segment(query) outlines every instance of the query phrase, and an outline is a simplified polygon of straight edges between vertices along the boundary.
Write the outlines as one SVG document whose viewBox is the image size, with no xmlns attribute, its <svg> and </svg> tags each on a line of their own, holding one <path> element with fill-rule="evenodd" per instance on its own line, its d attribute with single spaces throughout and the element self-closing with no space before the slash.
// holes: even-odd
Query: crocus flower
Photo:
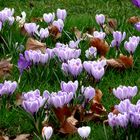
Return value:
<svg viewBox="0 0 140 140">
<path fill-rule="evenodd" d="M 67 13 L 65 9 L 57 9 L 57 18 L 62 20 L 66 20 L 65 19 L 67 15 Z"/>
<path fill-rule="evenodd" d="M 130 37 L 128 43 L 127 40 L 124 44 L 125 49 L 131 54 L 133 54 L 135 51 L 139 43 L 140 39 L 140 37 L 132 36 L 134 37 Z"/>
<path fill-rule="evenodd" d="M 48 14 L 44 13 L 43 18 L 46 23 L 52 23 L 54 21 L 55 15 L 54 13 L 50 13 Z"/>
<path fill-rule="evenodd" d="M 95 89 L 94 88 L 90 86 L 88 87 L 83 87 L 82 85 L 81 92 L 83 93 L 86 100 L 89 101 L 92 99 L 93 99 L 93 98 L 95 95 Z"/>
<path fill-rule="evenodd" d="M 50 99 L 49 100 L 50 104 L 54 106 L 56 108 L 62 108 L 63 106 L 68 104 L 72 99 L 74 95 L 75 94 L 71 92 L 69 93 L 60 91 L 57 93 L 52 93 Z"/>
<path fill-rule="evenodd" d="M 43 29 L 45 28 L 41 28 L 39 32 L 39 35 L 41 39 L 44 39 L 48 37 L 49 35 L 49 33 L 48 28 Z"/>
<path fill-rule="evenodd" d="M 54 48 L 54 52 L 55 54 L 61 61 L 66 62 L 66 61 L 74 58 L 78 58 L 79 57 L 81 53 L 81 49 L 72 49 L 66 46 L 65 48 L 62 44 L 62 47 L 58 47 Z"/>
<path fill-rule="evenodd" d="M 95 17 L 97 23 L 102 26 L 104 24 L 105 20 L 105 16 L 103 14 L 99 14 L 98 16 L 98 13 Z"/>
<path fill-rule="evenodd" d="M 0 86 L 0 96 L 5 95 L 3 94 L 12 95 L 14 93 L 17 87 L 17 83 L 15 80 L 14 82 L 10 81 L 4 81 L 4 83 L 1 83 Z"/>
<path fill-rule="evenodd" d="M 138 22 L 134 25 L 136 29 L 136 30 L 140 31 L 140 22 Z"/>
<path fill-rule="evenodd" d="M 33 35 L 38 32 L 39 25 L 36 25 L 36 23 L 26 23 L 25 22 L 24 27 L 26 31 L 29 35 Z"/>
<path fill-rule="evenodd" d="M 23 100 L 22 103 L 22 107 L 28 112 L 32 114 L 36 113 L 37 111 L 38 113 L 39 108 L 42 107 L 45 101 L 45 99 L 40 96 L 40 92 L 38 89 L 34 91 L 30 91 L 26 93 L 23 93 L 22 96 Z"/>
<path fill-rule="evenodd" d="M 91 131 L 91 128 L 88 126 L 82 126 L 84 127 L 79 127 L 77 130 L 77 131 L 81 138 L 86 139 L 89 135 Z"/>
<path fill-rule="evenodd" d="M 88 50 L 85 51 L 85 56 L 89 59 L 96 58 L 97 53 L 97 49 L 96 48 L 91 46 Z"/>
<path fill-rule="evenodd" d="M 105 38 L 106 34 L 103 32 L 94 31 L 93 36 L 96 38 L 98 38 L 102 40 Z"/>
<path fill-rule="evenodd" d="M 69 73 L 70 74 L 75 77 L 76 77 L 81 73 L 83 68 L 81 60 L 79 58 L 77 59 L 72 59 L 67 61 L 69 62 L 65 63 L 62 63 L 62 69 L 67 75 Z"/>
<path fill-rule="evenodd" d="M 20 53 L 18 61 L 18 68 L 20 72 L 21 75 L 23 71 L 23 70 L 27 69 L 31 66 L 31 62 L 26 60 L 24 56 L 22 56 L 24 55 Z"/>
<path fill-rule="evenodd" d="M 63 20 L 59 19 L 57 21 L 53 21 L 52 25 L 57 27 L 60 32 L 62 32 L 64 25 L 64 24 Z"/>
<path fill-rule="evenodd" d="M 69 47 L 73 49 L 79 48 L 78 47 L 78 43 L 79 45 L 80 40 L 74 41 L 73 40 L 69 42 Z"/>
<path fill-rule="evenodd" d="M 122 33 L 118 31 L 114 32 L 113 33 L 113 38 L 114 38 L 112 42 L 111 41 L 111 46 L 114 47 L 116 46 L 117 50 L 118 49 L 121 43 L 125 38 L 126 34 L 125 32 Z"/>
<path fill-rule="evenodd" d="M 4 9 L 0 11 L 0 21 L 3 23 L 9 19 L 7 18 L 13 17 L 14 11 L 13 7 L 12 9 L 8 8 L 4 8 Z"/>
<path fill-rule="evenodd" d="M 140 1 L 138 0 L 132 0 L 132 2 L 136 7 L 140 8 Z"/>
<path fill-rule="evenodd" d="M 76 93 L 76 92 L 78 88 L 78 81 L 73 82 L 71 81 L 67 82 L 69 83 L 65 83 L 63 80 L 61 83 L 61 90 L 64 92 L 70 93 L 71 92 Z"/>
<path fill-rule="evenodd" d="M 121 114 L 120 112 L 118 115 L 111 113 L 109 113 L 108 118 L 109 125 L 113 128 L 114 127 L 118 126 L 126 128 L 127 126 L 129 121 L 129 117 L 128 117 L 127 113 Z"/>
<path fill-rule="evenodd" d="M 15 18 L 13 17 L 9 17 L 8 19 L 9 25 L 12 25 L 14 22 Z"/>
<path fill-rule="evenodd" d="M 119 86 L 116 90 L 114 87 L 113 92 L 113 93 L 118 99 L 122 100 L 126 99 L 130 99 L 136 95 L 138 91 L 138 90 L 137 86 L 131 87 L 132 86 L 125 87 L 127 86 Z"/>
<path fill-rule="evenodd" d="M 53 133 L 53 130 L 51 126 L 47 126 L 49 127 L 43 127 L 42 132 L 42 134 L 43 140 L 49 140 L 51 137 Z"/>
</svg>

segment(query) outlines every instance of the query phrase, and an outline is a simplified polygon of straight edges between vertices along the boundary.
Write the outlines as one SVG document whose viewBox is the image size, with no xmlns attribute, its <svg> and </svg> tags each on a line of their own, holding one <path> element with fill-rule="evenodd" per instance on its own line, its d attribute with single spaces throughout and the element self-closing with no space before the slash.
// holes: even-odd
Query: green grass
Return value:
<svg viewBox="0 0 140 140">
<path fill-rule="evenodd" d="M 34 0 L 30 1 L 26 0 L 0 0 L 0 10 L 6 7 L 15 8 L 15 15 L 20 15 L 20 12 L 24 10 L 27 14 L 27 21 L 31 21 L 32 17 L 42 17 L 43 13 L 55 12 L 57 8 L 64 8 L 67 10 L 68 14 L 66 21 L 64 30 L 71 32 L 72 28 L 76 27 L 80 30 L 84 30 L 88 27 L 92 28 L 94 27 L 98 29 L 99 28 L 95 21 L 95 15 L 101 13 L 105 14 L 107 16 L 112 18 L 116 18 L 118 22 L 118 26 L 117 30 L 123 31 L 127 31 L 127 37 L 134 35 L 140 35 L 140 33 L 135 30 L 133 26 L 127 23 L 127 19 L 132 16 L 140 16 L 140 10 L 134 7 L 129 0 Z M 110 88 L 118 87 L 120 85 L 129 85 L 133 86 L 136 85 L 140 90 L 140 75 L 139 77 L 140 69 L 140 45 L 136 51 L 134 58 L 135 64 L 134 68 L 119 72 L 115 70 L 107 70 L 105 75 L 102 80 L 98 85 L 99 89 L 103 92 L 102 104 L 103 104 L 109 113 L 110 108 L 119 102 L 109 91 Z M 0 134 L 6 134 L 12 136 L 22 133 L 28 133 L 33 134 L 34 129 L 28 118 L 21 111 L 18 107 L 12 107 L 8 110 L 2 109 L 0 111 Z M 23 74 L 17 93 L 25 92 L 39 88 L 42 93 L 46 89 L 50 91 L 56 91 L 60 89 L 59 84 L 56 77 L 54 73 L 50 75 L 42 77 L 36 76 L 36 74 L 40 74 L 38 68 L 36 73 L 31 73 L 30 75 L 26 72 Z M 14 43 L 18 42 L 25 45 L 27 38 L 24 38 L 17 29 L 15 29 L 16 24 L 10 31 L 6 29 L 3 35 L 5 39 L 8 44 L 8 48 L 4 50 L 1 49 L 0 58 L 6 57 L 6 55 L 12 57 L 12 62 L 17 66 L 18 54 L 14 48 Z M 91 134 L 89 139 L 103 140 L 106 139 L 103 124 L 97 124 L 93 122 L 88 123 L 92 129 Z M 58 134 L 56 134 L 51 138 L 55 140 L 61 139 L 74 140 L 80 139 L 76 133 L 74 136 L 61 136 Z M 9 78 L 17 81 L 19 77 L 19 72 L 15 65 L 12 74 L 13 75 Z M 106 126 L 107 136 L 109 139 L 113 139 L 112 131 L 110 127 Z M 62 74 L 60 70 L 55 72 L 60 80 L 67 80 Z M 82 42 L 80 46 L 82 50 L 87 50 L 88 46 L 87 42 Z M 69 42 L 69 38 L 63 33 L 63 37 L 59 40 L 62 42 Z M 54 47 L 55 42 L 51 41 L 51 42 L 47 41 L 47 46 Z M 140 97 L 139 92 L 132 102 L 136 102 Z M 108 58 L 112 56 L 114 52 L 113 48 L 108 55 Z M 112 36 L 107 37 L 108 43 L 111 43 Z M 121 48 L 124 53 L 127 54 L 124 50 L 122 44 Z M 93 87 L 93 83 L 86 83 L 89 84 Z M 52 67 L 55 62 L 51 62 Z M 49 69 L 50 71 L 54 71 L 54 69 Z M 44 72 L 47 73 L 48 69 Z M 73 40 L 72 34 L 70 34 L 72 37 Z M 43 70 L 43 67 L 40 69 Z M 50 80 L 47 78 L 50 77 Z M 31 7 L 30 5 L 34 5 Z M 0 46 L 2 46 L 1 42 Z"/>
</svg>

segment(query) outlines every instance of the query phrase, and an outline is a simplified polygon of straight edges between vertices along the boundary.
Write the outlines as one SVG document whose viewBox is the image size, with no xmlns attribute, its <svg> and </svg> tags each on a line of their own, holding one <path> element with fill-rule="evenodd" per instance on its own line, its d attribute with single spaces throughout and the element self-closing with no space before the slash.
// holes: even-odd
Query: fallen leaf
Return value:
<svg viewBox="0 0 140 140">
<path fill-rule="evenodd" d="M 93 102 L 95 102 L 100 103 L 103 95 L 102 91 L 100 89 L 96 89 L 96 92 L 94 98 L 93 97 Z"/>
<path fill-rule="evenodd" d="M 36 40 L 32 38 L 28 38 L 27 42 L 26 43 L 26 50 L 42 50 L 40 51 L 45 52 L 46 51 L 46 47 L 45 43 L 42 43 L 37 40 Z"/>
<path fill-rule="evenodd" d="M 61 126 L 61 127 L 59 131 L 60 132 L 64 134 L 72 134 L 77 132 L 77 128 L 72 124 L 70 123 L 72 122 L 68 122 L 67 119 Z"/>
<path fill-rule="evenodd" d="M 9 76 L 12 70 L 13 64 L 10 63 L 11 59 L 2 59 L 0 62 L 0 78 Z"/>
<path fill-rule="evenodd" d="M 102 40 L 98 38 L 91 38 L 90 42 L 90 46 L 93 46 L 97 48 L 97 52 L 102 56 L 105 56 L 109 50 L 110 49 L 108 43 L 104 40 Z"/>
<path fill-rule="evenodd" d="M 77 40 L 82 38 L 82 32 L 76 27 L 74 27 L 73 30 L 74 33 L 77 39 Z"/>
<path fill-rule="evenodd" d="M 43 20 L 43 18 L 39 17 L 37 18 L 35 17 L 30 20 L 33 22 L 40 22 L 38 21 L 42 22 Z"/>
<path fill-rule="evenodd" d="M 108 66 L 111 67 L 118 69 L 124 69 L 131 68 L 133 65 L 133 58 L 130 54 L 129 58 L 128 56 L 125 56 L 121 54 L 118 59 L 107 59 L 106 61 Z"/>
<path fill-rule="evenodd" d="M 70 123 L 75 126 L 78 122 L 73 116 L 71 116 L 67 118 L 67 122 Z"/>
<path fill-rule="evenodd" d="M 61 33 L 57 27 L 52 25 L 51 25 L 49 26 L 48 27 L 50 36 L 52 36 L 54 40 L 55 38 L 55 40 L 59 38 L 60 38 L 62 34 Z"/>
<path fill-rule="evenodd" d="M 130 17 L 128 20 L 128 23 L 134 24 L 138 22 L 140 22 L 140 18 L 136 16 L 132 16 L 134 17 Z"/>
<path fill-rule="evenodd" d="M 14 140 L 30 140 L 27 138 L 31 135 L 29 134 L 20 134 L 22 135 L 18 135 Z"/>
<path fill-rule="evenodd" d="M 108 18 L 107 21 L 110 28 L 115 29 L 117 28 L 117 20 L 112 18 Z"/>
<path fill-rule="evenodd" d="M 4 140 L 6 139 L 2 136 L 0 136 L 0 140 Z"/>
<path fill-rule="evenodd" d="M 16 93 L 16 99 L 15 104 L 18 106 L 22 104 L 23 98 L 22 100 L 22 96 L 19 92 L 17 95 Z"/>
</svg>

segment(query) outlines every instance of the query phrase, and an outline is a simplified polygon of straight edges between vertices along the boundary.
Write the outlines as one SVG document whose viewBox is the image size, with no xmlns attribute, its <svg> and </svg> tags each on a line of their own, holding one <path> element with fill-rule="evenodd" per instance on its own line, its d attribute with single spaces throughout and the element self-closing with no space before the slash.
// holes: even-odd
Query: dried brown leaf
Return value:
<svg viewBox="0 0 140 140">
<path fill-rule="evenodd" d="M 103 95 L 102 91 L 100 89 L 96 89 L 96 92 L 94 98 L 93 97 L 93 102 L 95 102 L 100 103 Z"/>
<path fill-rule="evenodd" d="M 22 135 L 18 135 L 14 140 L 29 140 L 28 137 L 30 137 L 30 134 L 20 134 Z"/>
<path fill-rule="evenodd" d="M 128 20 L 128 23 L 134 24 L 138 22 L 140 22 L 140 18 L 136 16 L 132 16 L 134 17 L 130 17 Z"/>
<path fill-rule="evenodd" d="M 56 39 L 60 38 L 62 34 L 61 33 L 57 27 L 52 25 L 51 25 L 48 27 L 50 35 L 51 36 L 55 39 Z"/>
<path fill-rule="evenodd" d="M 2 136 L 0 136 L 0 140 L 4 140 L 6 139 Z"/>
<path fill-rule="evenodd" d="M 22 104 L 23 98 L 22 100 L 22 96 L 19 92 L 17 95 L 16 93 L 16 99 L 15 104 L 18 106 Z"/>
<path fill-rule="evenodd" d="M 45 52 L 46 51 L 46 47 L 45 43 L 42 43 L 32 38 L 28 38 L 27 42 L 26 43 L 26 50 L 42 50 L 40 51 Z"/>
<path fill-rule="evenodd" d="M 67 118 L 67 122 L 70 123 L 75 126 L 78 122 L 78 120 L 77 120 L 72 116 L 71 116 Z"/>
<path fill-rule="evenodd" d="M 108 18 L 107 21 L 110 28 L 115 29 L 117 28 L 117 20 L 112 18 Z"/>
<path fill-rule="evenodd" d="M 4 59 L 0 61 L 0 78 L 9 76 L 12 70 L 13 64 L 10 63 L 10 60 L 12 59 Z"/>
<path fill-rule="evenodd" d="M 107 42 L 98 38 L 92 38 L 90 41 L 90 46 L 93 46 L 97 48 L 97 52 L 102 56 L 105 56 L 109 50 L 109 46 Z"/>
<path fill-rule="evenodd" d="M 62 125 L 59 131 L 60 132 L 64 134 L 72 134 L 77 132 L 77 128 L 69 122 L 66 120 Z"/>
<path fill-rule="evenodd" d="M 33 22 L 42 22 L 43 20 L 43 18 L 39 17 L 35 17 L 30 20 Z"/>
<path fill-rule="evenodd" d="M 76 26 L 75 28 L 74 26 L 73 31 L 77 39 L 81 39 L 82 37 L 82 33 Z"/>
<path fill-rule="evenodd" d="M 133 57 L 131 56 L 127 57 L 129 56 L 120 55 L 118 59 L 107 59 L 107 64 L 110 68 L 111 67 L 118 69 L 124 69 L 131 68 L 133 65 Z"/>
</svg>

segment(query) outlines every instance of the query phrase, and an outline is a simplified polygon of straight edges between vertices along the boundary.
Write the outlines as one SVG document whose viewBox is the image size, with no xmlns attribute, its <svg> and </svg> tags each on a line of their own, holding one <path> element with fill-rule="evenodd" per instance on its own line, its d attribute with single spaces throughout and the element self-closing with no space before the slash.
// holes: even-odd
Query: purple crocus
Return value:
<svg viewBox="0 0 140 140">
<path fill-rule="evenodd" d="M 109 113 L 108 118 L 109 125 L 113 128 L 119 126 L 125 128 L 127 127 L 129 120 L 128 114 L 126 113 L 123 114 L 119 113 L 118 115 L 111 113 Z"/>
<path fill-rule="evenodd" d="M 67 46 L 62 45 L 62 47 L 58 47 L 54 48 L 54 52 L 55 54 L 61 61 L 66 62 L 66 61 L 74 58 L 78 58 L 79 57 L 81 53 L 81 49 L 72 49 Z"/>
<path fill-rule="evenodd" d="M 73 82 L 71 81 L 67 82 L 69 83 L 65 83 L 63 80 L 61 83 L 61 90 L 64 92 L 70 93 L 71 92 L 75 94 L 78 88 L 78 81 Z"/>
<path fill-rule="evenodd" d="M 57 9 L 57 18 L 62 20 L 66 20 L 65 19 L 67 15 L 67 13 L 65 9 Z"/>
<path fill-rule="evenodd" d="M 140 1 L 138 0 L 132 0 L 132 2 L 136 7 L 140 8 Z"/>
<path fill-rule="evenodd" d="M 140 31 L 140 22 L 138 22 L 134 25 L 137 31 Z"/>
<path fill-rule="evenodd" d="M 113 38 L 114 38 L 112 42 L 111 41 L 111 46 L 114 47 L 116 47 L 117 51 L 118 50 L 121 43 L 125 38 L 126 34 L 125 32 L 121 33 L 120 31 L 115 31 L 117 32 L 113 32 Z"/>
<path fill-rule="evenodd" d="M 94 37 L 97 38 L 101 39 L 102 41 L 105 37 L 107 35 L 103 32 L 94 31 L 93 34 Z"/>
<path fill-rule="evenodd" d="M 131 54 L 133 54 L 135 51 L 139 43 L 140 39 L 140 37 L 132 36 L 134 37 L 130 37 L 128 42 L 127 40 L 124 44 L 125 49 Z"/>
<path fill-rule="evenodd" d="M 44 13 L 43 16 L 44 21 L 47 23 L 52 23 L 54 21 L 55 15 L 54 13 L 50 13 L 48 14 Z"/>
<path fill-rule="evenodd" d="M 93 99 L 93 98 L 95 95 L 95 89 L 94 88 L 90 86 L 88 87 L 83 87 L 82 85 L 81 91 L 83 94 L 86 100 L 89 101 L 92 99 Z"/>
<path fill-rule="evenodd" d="M 118 99 L 122 100 L 126 99 L 130 99 L 136 95 L 138 91 L 138 90 L 137 86 L 131 87 L 132 86 L 125 87 L 127 86 L 119 86 L 116 90 L 114 87 L 113 92 L 113 93 Z"/>
<path fill-rule="evenodd" d="M 24 26 L 24 28 L 28 34 L 32 36 L 36 33 L 38 32 L 39 25 L 36 25 L 36 23 L 25 23 Z"/>
<path fill-rule="evenodd" d="M 72 99 L 74 95 L 75 94 L 71 92 L 69 93 L 60 91 L 57 93 L 52 93 L 50 99 L 50 101 L 49 101 L 51 105 L 52 105 L 56 108 L 62 108 L 63 106 L 68 104 Z"/>
<path fill-rule="evenodd" d="M 77 59 L 72 59 L 67 61 L 69 62 L 65 63 L 62 63 L 62 69 L 66 74 L 70 74 L 75 77 L 76 77 L 81 73 L 83 68 L 81 60 L 79 58 Z"/>
<path fill-rule="evenodd" d="M 80 43 L 80 40 L 75 41 L 71 40 L 69 43 L 69 48 L 75 49 L 78 48 L 78 44 Z"/>
<path fill-rule="evenodd" d="M 96 58 L 97 53 L 97 49 L 96 48 L 91 46 L 88 50 L 85 51 L 85 56 L 89 59 Z"/>
<path fill-rule="evenodd" d="M 103 25 L 105 21 L 105 16 L 102 14 L 97 14 L 95 17 L 97 23 L 101 26 L 103 26 Z"/>
<path fill-rule="evenodd" d="M 21 75 L 23 71 L 23 70 L 27 69 L 31 66 L 31 62 L 26 60 L 24 56 L 22 56 L 24 55 L 20 53 L 18 61 L 18 68 L 20 72 Z"/>
<path fill-rule="evenodd" d="M 38 89 L 34 91 L 30 91 L 26 93 L 23 93 L 22 97 L 23 99 L 22 103 L 22 107 L 28 112 L 32 114 L 36 113 L 37 111 L 38 113 L 39 108 L 43 106 L 45 102 L 46 99 L 44 97 L 43 99 L 41 95 L 40 97 L 40 92 Z"/>
<path fill-rule="evenodd" d="M 14 82 L 10 81 L 4 81 L 4 83 L 1 83 L 0 86 L 0 96 L 5 95 L 3 94 L 12 95 L 14 93 L 17 87 L 17 83 L 15 80 Z"/>
<path fill-rule="evenodd" d="M 57 27 L 60 32 L 62 32 L 63 28 L 64 28 L 64 24 L 63 20 L 59 19 L 56 21 L 57 20 L 53 21 L 52 25 Z"/>
<path fill-rule="evenodd" d="M 44 39 L 48 37 L 49 36 L 49 32 L 48 28 L 43 29 L 45 28 L 41 28 L 39 32 L 40 39 Z"/>
</svg>

